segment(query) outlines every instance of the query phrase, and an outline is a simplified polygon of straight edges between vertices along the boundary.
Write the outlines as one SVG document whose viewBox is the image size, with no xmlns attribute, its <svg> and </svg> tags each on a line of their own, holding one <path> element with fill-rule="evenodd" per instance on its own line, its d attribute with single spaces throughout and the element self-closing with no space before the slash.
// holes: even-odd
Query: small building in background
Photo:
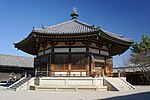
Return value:
<svg viewBox="0 0 150 100">
<path fill-rule="evenodd" d="M 19 78 L 26 76 L 24 75 L 33 76 L 34 74 L 34 58 L 30 57 L 26 57 L 13 55 L 8 55 L 0 54 L 0 81 L 4 81 L 15 80 L 21 79 Z"/>
<path fill-rule="evenodd" d="M 143 72 L 140 67 L 137 67 L 132 65 L 132 67 L 121 67 L 113 68 L 113 75 L 114 77 L 118 77 L 118 72 L 119 72 L 121 77 L 126 77 L 126 81 L 127 81 L 132 84 L 135 85 L 150 85 L 150 81 L 149 82 L 148 77 L 150 79 L 150 76 L 146 76 L 146 73 L 148 72 Z M 150 69 L 150 67 L 147 67 L 147 69 Z"/>
</svg>

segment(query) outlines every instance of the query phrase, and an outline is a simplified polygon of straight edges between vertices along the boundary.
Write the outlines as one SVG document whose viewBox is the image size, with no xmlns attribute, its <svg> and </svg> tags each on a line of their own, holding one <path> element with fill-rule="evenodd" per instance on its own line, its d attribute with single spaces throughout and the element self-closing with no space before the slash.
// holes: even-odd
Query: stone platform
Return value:
<svg viewBox="0 0 150 100">
<path fill-rule="evenodd" d="M 98 78 L 86 77 L 41 77 L 43 78 L 39 78 L 39 85 L 35 85 L 35 90 L 44 90 L 42 89 L 47 90 L 68 90 L 66 91 L 71 90 L 75 91 L 86 90 L 101 91 L 107 91 L 107 86 L 103 86 L 103 79 L 102 77 Z"/>
<path fill-rule="evenodd" d="M 27 81 L 16 89 L 16 91 L 21 90 L 47 90 L 58 91 L 62 90 L 62 91 L 66 90 L 77 91 L 83 90 L 102 91 L 120 91 L 135 90 L 135 87 L 133 86 L 124 79 L 125 78 L 119 77 L 93 77 L 95 78 L 89 77 L 76 77 L 78 76 L 70 77 L 64 77 L 60 76 L 62 77 L 34 77 Z"/>
</svg>

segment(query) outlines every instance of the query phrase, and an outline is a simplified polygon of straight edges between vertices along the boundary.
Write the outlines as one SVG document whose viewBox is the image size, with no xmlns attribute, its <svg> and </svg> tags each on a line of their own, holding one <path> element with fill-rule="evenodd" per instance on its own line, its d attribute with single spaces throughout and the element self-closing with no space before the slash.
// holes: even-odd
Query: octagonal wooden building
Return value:
<svg viewBox="0 0 150 100">
<path fill-rule="evenodd" d="M 42 75 L 47 76 L 89 76 L 93 74 L 94 73 L 98 75 L 102 74 L 108 76 L 112 76 L 112 71 L 113 67 L 112 56 L 113 56 L 124 53 L 134 42 L 134 40 L 133 39 L 125 38 L 124 36 L 120 36 L 104 30 L 100 27 L 95 27 L 97 26 L 86 24 L 88 23 L 83 22 L 78 19 L 78 13 L 74 9 L 71 14 L 71 20 L 56 25 L 50 26 L 43 26 L 40 28 L 34 28 L 31 32 L 26 38 L 19 42 L 14 44 L 16 48 L 17 48 L 29 54 L 34 55 L 35 55 L 34 62 L 34 67 L 36 71 L 36 73 L 42 73 Z"/>
</svg>

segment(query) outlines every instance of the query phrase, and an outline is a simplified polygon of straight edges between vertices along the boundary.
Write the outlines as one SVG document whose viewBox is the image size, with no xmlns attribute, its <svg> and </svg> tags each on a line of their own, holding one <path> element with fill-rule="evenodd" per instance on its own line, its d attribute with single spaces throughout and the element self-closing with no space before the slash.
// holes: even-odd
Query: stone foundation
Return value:
<svg viewBox="0 0 150 100">
<path fill-rule="evenodd" d="M 40 89 L 44 90 L 42 89 L 49 90 L 71 90 L 75 91 L 86 90 L 101 91 L 102 91 L 106 90 L 107 92 L 107 86 L 103 86 L 103 78 L 100 77 L 100 78 L 83 77 L 41 77 L 43 78 L 39 78 L 39 85 L 35 85 L 35 90 L 42 90 Z"/>
</svg>

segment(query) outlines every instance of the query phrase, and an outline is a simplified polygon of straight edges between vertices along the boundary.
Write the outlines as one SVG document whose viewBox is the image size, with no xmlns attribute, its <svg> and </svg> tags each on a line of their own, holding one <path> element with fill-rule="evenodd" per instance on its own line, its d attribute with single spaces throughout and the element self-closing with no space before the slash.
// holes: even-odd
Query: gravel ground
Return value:
<svg viewBox="0 0 150 100">
<path fill-rule="evenodd" d="M 136 90 L 126 91 L 120 91 L 122 92 L 114 91 L 107 91 L 101 92 L 103 91 L 98 92 L 86 91 L 46 91 L 42 90 L 38 91 L 14 91 L 8 90 L 4 87 L 0 87 L 0 100 L 102 100 L 100 99 L 109 100 L 141 100 L 150 100 L 150 86 L 135 86 L 136 88 Z"/>
</svg>

